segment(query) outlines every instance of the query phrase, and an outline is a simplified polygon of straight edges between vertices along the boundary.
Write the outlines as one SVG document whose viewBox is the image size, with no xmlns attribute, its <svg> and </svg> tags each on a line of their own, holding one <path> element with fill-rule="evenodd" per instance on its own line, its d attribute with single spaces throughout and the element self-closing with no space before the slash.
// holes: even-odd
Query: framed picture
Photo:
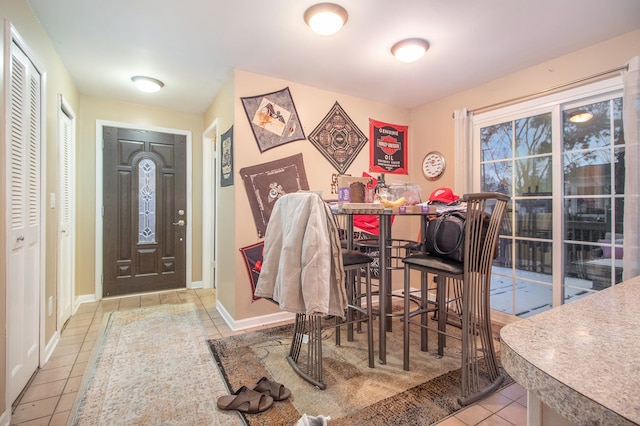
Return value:
<svg viewBox="0 0 640 426">
<path fill-rule="evenodd" d="M 382 122 L 370 119 L 370 162 L 369 171 L 376 172 L 394 174 L 408 174 L 408 151 L 407 147 L 408 135 L 407 137 L 408 126 L 397 125 Z"/>
<path fill-rule="evenodd" d="M 243 180 L 258 233 L 259 238 L 264 237 L 266 229 L 274 204 L 282 195 L 300 190 L 309 190 L 309 187 L 304 167 L 302 153 L 292 156 L 273 161 L 240 169 L 240 175 Z"/>
<path fill-rule="evenodd" d="M 242 97 L 241 100 L 258 146 L 261 152 L 293 141 L 306 139 L 292 98 L 288 87 L 279 91 L 251 97 Z"/>
<path fill-rule="evenodd" d="M 220 183 L 221 187 L 231 186 L 234 182 L 233 171 L 233 126 L 221 136 L 221 144 L 220 148 L 221 152 L 221 170 Z"/>
<path fill-rule="evenodd" d="M 313 130 L 308 139 L 322 154 L 333 166 L 340 174 L 344 174 L 366 143 L 368 139 L 353 122 L 340 105 L 336 102 L 318 126 Z"/>
<path fill-rule="evenodd" d="M 264 240 L 257 243 L 246 247 L 240 248 L 242 254 L 249 278 L 251 289 L 252 300 L 254 301 L 260 299 L 254 295 L 262 266 L 264 245 Z"/>
</svg>

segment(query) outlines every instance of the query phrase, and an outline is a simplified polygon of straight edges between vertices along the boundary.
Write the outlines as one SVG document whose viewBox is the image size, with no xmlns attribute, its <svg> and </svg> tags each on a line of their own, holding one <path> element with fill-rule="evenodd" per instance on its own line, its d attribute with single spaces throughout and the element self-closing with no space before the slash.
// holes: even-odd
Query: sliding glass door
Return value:
<svg viewBox="0 0 640 426">
<path fill-rule="evenodd" d="M 624 139 L 621 120 L 622 102 L 620 90 L 606 90 L 596 95 L 585 90 L 583 97 L 579 92 L 565 98 L 555 94 L 555 100 L 542 100 L 474 117 L 474 155 L 478 186 L 475 190 L 503 192 L 511 196 L 511 202 L 500 241 L 492 276 L 491 305 L 494 310 L 518 317 L 527 317 L 549 309 L 553 306 L 582 297 L 622 281 L 622 223 L 624 196 Z"/>
</svg>

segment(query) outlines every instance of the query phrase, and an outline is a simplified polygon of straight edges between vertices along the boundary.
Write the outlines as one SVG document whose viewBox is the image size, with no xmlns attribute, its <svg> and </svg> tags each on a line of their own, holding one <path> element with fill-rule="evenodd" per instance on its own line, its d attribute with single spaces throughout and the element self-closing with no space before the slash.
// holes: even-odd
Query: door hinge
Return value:
<svg viewBox="0 0 640 426">
<path fill-rule="evenodd" d="M 101 277 L 101 285 L 105 284 L 104 283 L 104 276 L 102 273 L 100 279 Z"/>
<path fill-rule="evenodd" d="M 102 206 L 101 209 L 101 216 L 104 217 L 104 206 Z"/>
</svg>

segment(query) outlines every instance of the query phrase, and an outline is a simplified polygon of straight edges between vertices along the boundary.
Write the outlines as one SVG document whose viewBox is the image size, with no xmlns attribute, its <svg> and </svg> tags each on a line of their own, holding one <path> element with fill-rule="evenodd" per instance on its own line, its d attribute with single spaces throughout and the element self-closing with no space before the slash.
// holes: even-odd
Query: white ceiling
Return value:
<svg viewBox="0 0 640 426">
<path fill-rule="evenodd" d="M 534 65 L 640 28 L 640 0 L 442 0 L 334 0 L 347 9 L 350 18 L 342 31 L 330 37 L 313 34 L 303 21 L 304 10 L 316 2 L 308 0 L 28 0 L 82 94 L 164 107 L 185 112 L 200 113 L 206 109 L 234 68 L 406 108 L 415 107 Z M 390 48 L 395 42 L 410 37 L 426 38 L 432 46 L 425 57 L 413 64 L 400 63 L 391 56 Z M 164 81 L 165 88 L 156 94 L 141 94 L 130 81 L 132 75 L 149 75 Z"/>
</svg>

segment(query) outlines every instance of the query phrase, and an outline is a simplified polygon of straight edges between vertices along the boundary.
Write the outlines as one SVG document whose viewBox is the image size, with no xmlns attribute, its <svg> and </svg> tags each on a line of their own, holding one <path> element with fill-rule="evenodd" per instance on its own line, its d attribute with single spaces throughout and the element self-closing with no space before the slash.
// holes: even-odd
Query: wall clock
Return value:
<svg viewBox="0 0 640 426">
<path fill-rule="evenodd" d="M 444 157 L 441 153 L 436 151 L 432 151 L 425 156 L 422 162 L 422 171 L 425 178 L 429 180 L 436 180 L 440 178 L 443 174 L 445 170 L 445 161 Z"/>
</svg>

